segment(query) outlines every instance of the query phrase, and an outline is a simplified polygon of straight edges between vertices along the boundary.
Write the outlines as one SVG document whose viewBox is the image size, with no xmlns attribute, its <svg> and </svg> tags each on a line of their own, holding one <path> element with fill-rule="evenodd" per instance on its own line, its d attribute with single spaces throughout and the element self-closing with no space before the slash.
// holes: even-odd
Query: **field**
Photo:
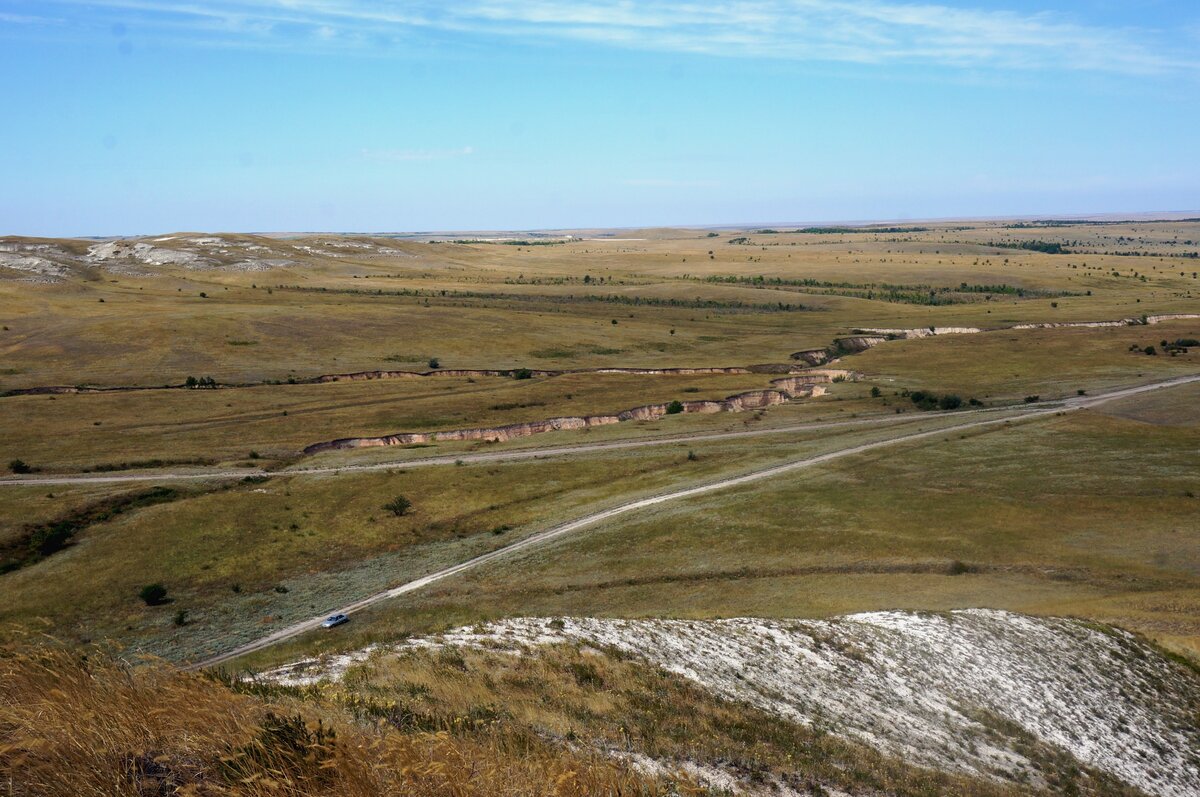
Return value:
<svg viewBox="0 0 1200 797">
<path fill-rule="evenodd" d="M 990 608 L 1099 622 L 1127 630 L 1194 665 L 1200 661 L 1200 389 L 1194 381 L 1101 403 L 1108 391 L 1200 376 L 1200 222 L 979 223 L 798 230 L 653 230 L 571 236 L 543 233 L 492 240 L 348 236 L 275 237 L 183 234 L 124 242 L 3 239 L 0 248 L 0 456 L 12 474 L 0 476 L 0 626 L 9 644 L 44 631 L 70 647 L 97 643 L 195 664 L 305 620 L 608 508 L 830 454 L 810 467 L 624 513 L 365 608 L 336 631 L 304 631 L 225 663 L 232 670 L 258 670 L 302 658 L 512 617 L 825 618 L 872 610 Z M 632 708 L 658 688 L 711 720 L 744 710 L 704 702 L 680 683 L 643 684 L 615 658 L 598 678 L 631 678 L 641 689 L 621 707 L 565 684 L 596 737 L 612 744 L 619 714 L 662 721 Z M 533 705 L 543 692 L 519 687 L 534 675 L 508 672 L 514 680 L 471 682 L 472 704 Z M 777 770 L 784 753 L 776 738 L 731 736 L 724 724 L 706 758 L 755 753 Z M 858 786 L 883 772 L 899 793 L 925 793 L 921 774 L 872 758 Z M 340 444 L 312 454 L 312 444 L 401 434 L 432 435 L 399 445 Z M 565 735 L 572 718 L 524 709 L 519 722 Z M 566 650 L 536 665 L 549 684 L 578 664 Z M 443 664 L 419 659 L 402 678 L 427 683 Z M 544 430 L 546 420 L 620 415 L 612 420 Z M 822 754 L 861 765 L 865 750 L 832 747 Z M 469 710 L 444 693 L 429 712 Z M 612 783 L 630 773 L 597 767 L 588 775 Z M 139 599 L 148 584 L 164 585 L 165 600 Z M 651 757 L 681 757 L 682 746 L 646 751 Z M 963 781 L 961 793 L 993 793 L 985 784 Z M 296 694 L 265 696 L 294 707 Z"/>
</svg>

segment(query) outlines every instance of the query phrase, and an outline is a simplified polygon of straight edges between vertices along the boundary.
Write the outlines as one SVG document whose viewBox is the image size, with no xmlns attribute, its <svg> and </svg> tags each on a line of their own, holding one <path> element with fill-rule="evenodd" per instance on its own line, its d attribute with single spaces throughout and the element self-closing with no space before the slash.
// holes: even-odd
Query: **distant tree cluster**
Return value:
<svg viewBox="0 0 1200 797">
<path fill-rule="evenodd" d="M 189 375 L 184 382 L 184 386 L 189 389 L 202 388 L 216 388 L 217 384 L 216 380 L 210 376 L 196 377 Z"/>
<path fill-rule="evenodd" d="M 1039 240 L 1031 240 L 1027 241 L 1005 241 L 999 242 L 989 241 L 987 245 L 997 248 L 1015 249 L 1033 251 L 1049 254 L 1068 254 L 1072 253 L 1061 242 L 1051 242 Z"/>
<path fill-rule="evenodd" d="M 945 411 L 957 410 L 963 407 L 965 402 L 962 398 L 955 394 L 938 395 L 932 392 L 923 390 L 918 390 L 905 393 L 917 408 L 924 411 L 940 410 Z M 981 406 L 982 402 L 972 398 L 969 402 L 971 406 Z"/>
</svg>

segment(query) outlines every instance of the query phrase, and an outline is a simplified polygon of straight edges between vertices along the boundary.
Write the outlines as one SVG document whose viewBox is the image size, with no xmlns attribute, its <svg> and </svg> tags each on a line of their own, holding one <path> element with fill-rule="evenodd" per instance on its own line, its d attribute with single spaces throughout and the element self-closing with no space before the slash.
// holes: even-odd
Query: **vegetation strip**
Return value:
<svg viewBox="0 0 1200 797">
<path fill-rule="evenodd" d="M 811 279 L 788 279 L 777 277 L 729 275 L 714 275 L 705 278 L 704 282 L 807 292 L 816 292 L 822 295 L 834 295 L 895 303 L 934 306 L 990 301 L 997 296 L 1012 296 L 1020 298 L 1036 298 L 1076 296 L 1085 295 L 1077 292 L 1030 289 L 1004 284 L 970 284 L 963 282 L 957 287 L 922 284 L 860 283 Z"/>
<path fill-rule="evenodd" d="M 92 525 L 104 522 L 130 510 L 171 501 L 181 496 L 174 488 L 157 486 L 148 490 L 106 499 L 74 511 L 59 519 L 29 525 L 15 538 L 0 548 L 0 575 L 33 564 L 67 547 L 76 534 Z"/>
</svg>

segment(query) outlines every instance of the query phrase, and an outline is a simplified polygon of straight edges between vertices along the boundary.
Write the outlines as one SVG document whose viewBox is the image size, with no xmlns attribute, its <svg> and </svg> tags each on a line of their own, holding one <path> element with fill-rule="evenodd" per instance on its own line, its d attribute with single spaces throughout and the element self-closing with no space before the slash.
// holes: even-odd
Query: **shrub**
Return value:
<svg viewBox="0 0 1200 797">
<path fill-rule="evenodd" d="M 29 474 L 34 471 L 33 467 L 24 461 L 18 458 L 13 460 L 9 463 L 9 469 L 14 474 Z"/>
<path fill-rule="evenodd" d="M 687 461 L 697 461 L 698 457 L 694 451 L 695 450 L 689 450 L 687 456 Z"/>
<path fill-rule="evenodd" d="M 983 406 L 983 402 L 976 398 L 971 397 L 968 402 L 970 406 L 976 407 Z"/>
<path fill-rule="evenodd" d="M 406 515 L 410 510 L 412 505 L 410 500 L 404 496 L 397 496 L 382 507 L 397 517 Z"/>
<path fill-rule="evenodd" d="M 440 361 L 436 358 L 430 358 L 428 362 L 428 368 L 437 370 L 436 369 L 440 368 Z"/>
<path fill-rule="evenodd" d="M 678 400 L 674 400 L 668 404 L 666 408 L 666 414 L 670 415 L 682 413 L 684 409 L 684 405 Z"/>
<path fill-rule="evenodd" d="M 963 401 L 958 395 L 948 394 L 939 398 L 938 405 L 941 410 L 947 411 L 959 409 L 962 405 Z"/>
<path fill-rule="evenodd" d="M 877 398 L 883 395 L 879 387 L 873 386 L 871 389 L 870 394 L 873 398 Z"/>
<path fill-rule="evenodd" d="M 173 622 L 175 626 L 180 627 L 185 626 L 188 622 L 187 617 L 188 613 L 187 610 L 181 608 L 176 611 L 173 617 Z"/>
<path fill-rule="evenodd" d="M 516 369 L 510 372 L 513 379 L 522 380 L 531 379 L 533 375 L 532 371 L 527 368 L 519 368 L 521 369 Z"/>
<path fill-rule="evenodd" d="M 1200 340 L 1193 338 L 1180 338 L 1175 341 L 1175 345 L 1182 348 L 1200 347 Z"/>
<path fill-rule="evenodd" d="M 1029 395 L 1024 398 L 1025 403 L 1029 404 L 1036 403 L 1040 401 L 1040 395 Z"/>
<path fill-rule="evenodd" d="M 1157 355 L 1157 351 L 1153 345 L 1148 345 L 1143 350 L 1146 355 L 1155 356 Z"/>
<path fill-rule="evenodd" d="M 75 524 L 68 520 L 59 520 L 35 529 L 29 540 L 29 549 L 32 554 L 38 557 L 48 556 L 64 548 L 77 529 Z"/>
<path fill-rule="evenodd" d="M 917 390 L 910 393 L 910 400 L 919 408 L 923 410 L 932 410 L 938 406 L 938 395 L 922 390 Z"/>
<path fill-rule="evenodd" d="M 166 601 L 167 595 L 167 590 L 165 586 L 160 583 L 153 583 L 142 587 L 139 593 L 139 597 L 144 601 L 146 605 L 153 606 L 160 605 Z"/>
</svg>

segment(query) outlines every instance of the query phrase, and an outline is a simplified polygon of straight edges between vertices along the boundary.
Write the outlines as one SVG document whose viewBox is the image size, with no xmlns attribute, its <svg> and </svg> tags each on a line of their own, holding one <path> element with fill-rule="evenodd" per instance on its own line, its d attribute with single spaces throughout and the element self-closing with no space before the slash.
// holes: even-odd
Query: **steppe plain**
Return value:
<svg viewBox="0 0 1200 797">
<path fill-rule="evenodd" d="M 319 699 L 302 686 L 257 681 L 258 697 L 360 718 L 403 683 L 421 722 L 466 746 L 517 744 L 454 729 L 453 717 L 519 725 L 531 783 L 569 770 L 547 740 L 577 737 L 627 752 L 574 768 L 598 779 L 559 793 L 655 793 L 654 788 L 746 791 L 760 769 L 777 793 L 1069 793 L 1188 794 L 1188 758 L 1161 762 L 1162 782 L 1027 738 L 1017 767 L 979 753 L 962 766 L 872 741 L 869 731 L 794 725 L 732 688 L 705 693 L 679 673 L 630 663 L 642 643 L 586 622 L 742 618 L 816 623 L 857 613 L 914 611 L 990 624 L 1007 611 L 1105 629 L 1143 655 L 1167 662 L 1186 741 L 1195 739 L 1200 619 L 1200 220 L 1165 220 L 923 222 L 862 227 L 669 229 L 461 235 L 265 235 L 180 233 L 135 239 L 0 239 L 0 459 L 13 473 L 0 477 L 0 625 L 14 649 L 46 633 L 66 652 L 99 645 L 119 660 L 146 653 L 183 666 L 220 661 L 229 672 L 261 671 L 333 651 L 393 650 L 385 660 Z M 620 514 L 361 609 L 335 631 L 303 630 L 257 649 L 253 641 L 419 578 L 612 508 L 833 453 L 809 466 Z M 427 640 L 455 628 L 502 628 L 528 618 L 589 618 L 517 662 L 472 641 L 464 653 Z M 181 702 L 226 701 L 161 663 L 158 676 Z M 706 730 L 672 728 L 653 700 L 686 709 Z M 151 606 L 138 591 L 159 582 L 169 597 Z M 630 684 L 619 701 L 600 686 Z M 399 495 L 411 505 L 398 513 L 384 507 Z"/>
</svg>

